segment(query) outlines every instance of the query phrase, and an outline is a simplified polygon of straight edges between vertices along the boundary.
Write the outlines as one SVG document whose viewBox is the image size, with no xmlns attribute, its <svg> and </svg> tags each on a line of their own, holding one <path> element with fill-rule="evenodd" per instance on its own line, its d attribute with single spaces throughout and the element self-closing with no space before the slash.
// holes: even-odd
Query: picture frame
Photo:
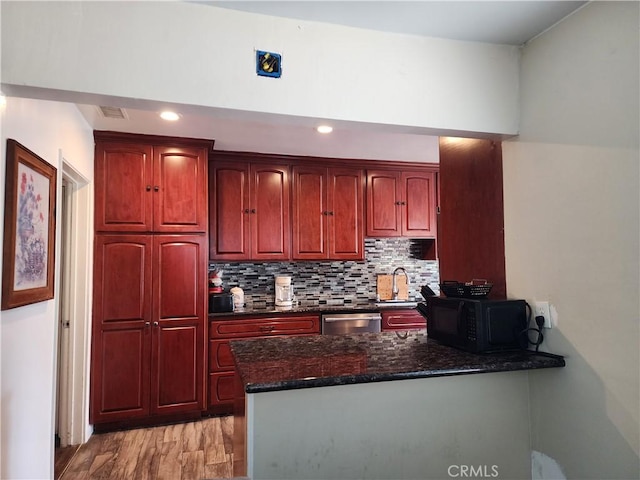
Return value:
<svg viewBox="0 0 640 480">
<path fill-rule="evenodd" d="M 3 252 L 1 309 L 6 310 L 54 298 L 55 246 L 57 174 L 57 169 L 37 155 L 13 139 L 7 139 Z"/>
</svg>

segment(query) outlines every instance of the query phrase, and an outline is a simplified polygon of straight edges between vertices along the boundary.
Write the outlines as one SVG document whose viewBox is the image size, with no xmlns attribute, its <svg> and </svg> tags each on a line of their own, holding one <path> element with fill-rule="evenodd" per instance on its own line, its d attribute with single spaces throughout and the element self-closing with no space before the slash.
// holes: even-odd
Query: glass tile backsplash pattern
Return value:
<svg viewBox="0 0 640 480">
<path fill-rule="evenodd" d="M 365 261 L 298 261 L 294 262 L 232 263 L 211 262 L 210 267 L 223 270 L 223 287 L 227 290 L 237 285 L 244 290 L 246 304 L 256 307 L 274 305 L 274 276 L 291 276 L 297 303 L 302 306 L 312 306 L 317 304 L 336 305 L 352 305 L 376 300 L 377 274 L 391 274 L 395 268 L 400 266 L 405 268 L 409 277 L 409 299 L 414 300 L 421 300 L 420 287 L 426 284 L 439 294 L 439 278 L 438 261 L 421 260 L 421 241 L 402 238 L 366 238 L 365 243 Z"/>
</svg>

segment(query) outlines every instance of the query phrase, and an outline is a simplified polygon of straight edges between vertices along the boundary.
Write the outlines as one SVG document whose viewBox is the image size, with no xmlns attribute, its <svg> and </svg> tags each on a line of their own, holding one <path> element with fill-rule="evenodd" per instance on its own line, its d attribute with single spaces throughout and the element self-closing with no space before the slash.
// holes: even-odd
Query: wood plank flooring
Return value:
<svg viewBox="0 0 640 480">
<path fill-rule="evenodd" d="M 209 418 L 194 422 L 92 435 L 86 444 L 81 445 L 59 480 L 134 480 L 196 480 L 220 478 L 232 478 L 232 458 L 233 416 Z"/>
</svg>

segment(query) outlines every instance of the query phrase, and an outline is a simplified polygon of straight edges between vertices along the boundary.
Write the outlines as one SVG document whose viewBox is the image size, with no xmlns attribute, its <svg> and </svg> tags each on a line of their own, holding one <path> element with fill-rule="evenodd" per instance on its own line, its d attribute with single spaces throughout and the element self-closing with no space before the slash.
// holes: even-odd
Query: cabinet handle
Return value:
<svg viewBox="0 0 640 480">
<path fill-rule="evenodd" d="M 260 326 L 259 329 L 262 332 L 270 332 L 274 330 L 275 326 L 271 325 L 266 325 L 268 326 Z"/>
<path fill-rule="evenodd" d="M 151 185 L 147 185 L 146 187 L 146 191 L 148 192 L 151 191 L 151 187 L 152 189 Z"/>
<path fill-rule="evenodd" d="M 154 191 L 157 192 L 159 191 L 159 186 L 155 185 L 157 186 L 154 186 Z"/>
</svg>

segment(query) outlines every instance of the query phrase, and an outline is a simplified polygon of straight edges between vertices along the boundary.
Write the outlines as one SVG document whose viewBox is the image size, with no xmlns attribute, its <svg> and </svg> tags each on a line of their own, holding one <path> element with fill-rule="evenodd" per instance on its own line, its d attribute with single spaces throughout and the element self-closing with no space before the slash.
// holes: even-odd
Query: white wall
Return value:
<svg viewBox="0 0 640 480">
<path fill-rule="evenodd" d="M 555 460 L 568 478 L 592 479 L 637 478 L 640 474 L 640 392 L 639 217 L 639 84 L 639 4 L 635 2 L 593 2 L 524 48 L 521 73 L 522 111 L 520 139 L 503 143 L 506 266 L 508 294 L 513 297 L 551 301 L 558 326 L 546 333 L 544 349 L 567 356 L 564 370 L 531 373 L 531 416 L 533 449 Z M 553 465 L 533 465 L 543 472 Z"/>
<path fill-rule="evenodd" d="M 0 312 L 0 378 L 1 382 L 0 421 L 2 427 L 0 435 L 0 479 L 38 479 L 53 478 L 54 399 L 57 338 L 57 314 L 59 286 L 56 282 L 56 299 Z M 57 168 L 59 189 L 62 167 L 59 163 L 60 149 L 67 162 L 86 178 L 93 179 L 93 139 L 91 131 L 74 105 L 9 97 L 1 113 L 0 182 L 4 192 L 5 175 L 6 138 L 13 138 Z M 0 211 L 4 211 L 4 193 L 0 197 Z M 59 227 L 57 232 L 56 251 L 60 250 Z M 60 262 L 56 257 L 56 272 L 59 272 Z"/>
<path fill-rule="evenodd" d="M 355 28 L 265 16 L 185 2 L 2 2 L 2 79 L 6 94 L 23 87 L 59 90 L 78 95 L 87 94 L 169 102 L 245 112 L 266 112 L 273 114 L 456 131 L 483 132 L 512 135 L 518 132 L 518 74 L 519 48 L 368 31 Z M 281 52 L 283 73 L 282 79 L 259 78 L 255 72 L 255 49 Z"/>
</svg>

